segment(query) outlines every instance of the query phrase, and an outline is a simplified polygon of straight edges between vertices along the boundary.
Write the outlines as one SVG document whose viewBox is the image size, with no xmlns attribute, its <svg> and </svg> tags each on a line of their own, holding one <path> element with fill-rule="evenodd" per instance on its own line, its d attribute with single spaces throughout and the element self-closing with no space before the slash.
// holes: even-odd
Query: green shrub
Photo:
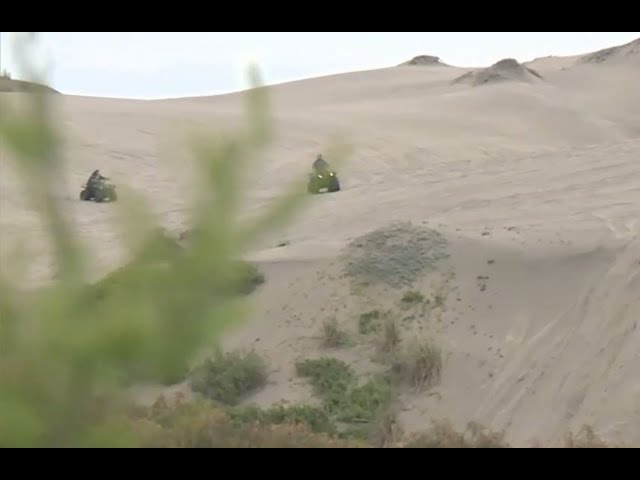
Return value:
<svg viewBox="0 0 640 480">
<path fill-rule="evenodd" d="M 321 358 L 297 363 L 296 367 L 298 375 L 309 378 L 315 393 L 323 401 L 323 409 L 333 421 L 349 423 L 372 422 L 378 414 L 389 405 L 392 396 L 389 382 L 384 376 L 377 376 L 359 387 L 357 379 L 350 367 L 340 360 L 332 358 Z"/>
<path fill-rule="evenodd" d="M 210 399 L 226 405 L 236 405 L 249 394 L 261 388 L 266 384 L 267 376 L 267 367 L 261 358 L 253 352 L 246 354 L 233 352 L 226 354 L 219 353 L 206 360 L 192 371 L 190 381 L 192 389 Z"/>
<path fill-rule="evenodd" d="M 328 398 L 341 398 L 348 390 L 351 384 L 355 381 L 355 377 L 349 366 L 342 361 L 334 358 L 321 358 L 319 359 L 310 359 L 296 363 L 296 372 L 300 376 L 309 378 L 315 394 L 321 397 Z"/>
<path fill-rule="evenodd" d="M 363 385 L 351 388 L 336 406 L 335 411 L 335 416 L 337 421 L 349 423 L 358 423 L 371 422 L 375 419 L 377 415 L 389 405 L 392 396 L 391 389 L 388 379 L 383 376 L 376 376 Z"/>
<path fill-rule="evenodd" d="M 365 443 L 352 440 L 342 440 L 328 434 L 313 432 L 308 425 L 301 423 L 258 421 L 242 421 L 207 401 L 197 401 L 170 407 L 165 405 L 149 409 L 131 422 L 140 446 L 155 448 L 329 448 L 366 447 Z"/>
<path fill-rule="evenodd" d="M 415 291 L 406 291 L 401 299 L 401 303 L 410 305 L 413 304 L 420 303 L 424 302 L 425 298 L 424 295 L 419 292 Z"/>
<path fill-rule="evenodd" d="M 373 311 L 367 312 L 360 315 L 358 325 L 358 330 L 360 334 L 365 335 L 378 331 L 380 327 L 380 320 L 382 316 L 381 312 L 378 309 Z"/>
<path fill-rule="evenodd" d="M 291 406 L 277 406 L 266 409 L 262 409 L 254 406 L 244 406 L 234 407 L 227 410 L 228 415 L 235 425 L 239 426 L 248 425 L 280 425 L 284 424 L 303 425 L 309 427 L 311 431 L 318 433 L 322 432 L 327 433 L 334 433 L 335 429 L 327 415 L 322 409 L 315 407 L 304 405 L 295 405 Z"/>
<path fill-rule="evenodd" d="M 236 266 L 238 277 L 234 291 L 240 294 L 248 295 L 257 289 L 262 284 L 265 282 L 264 274 L 259 270 L 257 266 L 247 262 L 237 262 Z"/>
</svg>

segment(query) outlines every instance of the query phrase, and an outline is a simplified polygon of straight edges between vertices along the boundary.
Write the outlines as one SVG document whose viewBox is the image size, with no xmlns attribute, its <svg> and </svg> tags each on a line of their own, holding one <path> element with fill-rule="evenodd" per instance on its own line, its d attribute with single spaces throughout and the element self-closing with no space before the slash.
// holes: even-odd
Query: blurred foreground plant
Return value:
<svg viewBox="0 0 640 480">
<path fill-rule="evenodd" d="M 57 266 L 55 282 L 36 292 L 24 293 L 7 277 L 3 266 L 0 275 L 0 447 L 29 446 L 134 446 L 139 444 L 129 422 L 121 420 L 127 407 L 124 387 L 130 378 L 168 378 L 181 371 L 204 348 L 214 345 L 224 327 L 243 321 L 247 313 L 245 301 L 230 286 L 244 281 L 236 260 L 260 235 L 289 219 L 302 205 L 297 193 L 304 190 L 296 183 L 266 214 L 247 225 L 237 223 L 243 186 L 241 177 L 253 157 L 270 142 L 272 132 L 265 90 L 254 68 L 249 79 L 247 128 L 236 135 L 214 140 L 199 134 L 192 144 L 203 183 L 196 201 L 189 248 L 179 255 L 148 242 L 145 253 L 151 260 L 120 271 L 119 280 L 95 301 L 87 294 L 85 257 L 53 188 L 62 168 L 60 145 L 47 94 L 31 94 L 26 112 L 4 101 L 0 113 L 0 141 L 15 154 L 22 182 L 31 194 L 34 210 L 46 221 Z M 124 199 L 113 207 L 119 209 L 128 239 L 149 239 L 157 230 L 151 215 L 142 202 Z M 18 45 L 17 58 L 26 59 L 22 69 L 29 71 L 28 52 L 33 36 Z"/>
</svg>

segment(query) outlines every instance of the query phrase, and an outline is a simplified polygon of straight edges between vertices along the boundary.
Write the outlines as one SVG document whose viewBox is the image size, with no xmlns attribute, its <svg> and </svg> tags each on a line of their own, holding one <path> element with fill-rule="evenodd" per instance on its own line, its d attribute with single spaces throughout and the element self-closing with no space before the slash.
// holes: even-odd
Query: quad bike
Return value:
<svg viewBox="0 0 640 480">
<path fill-rule="evenodd" d="M 336 192 L 340 190 L 340 184 L 336 172 L 332 170 L 320 173 L 312 173 L 309 175 L 308 188 L 308 192 L 315 194 L 326 188 L 328 192 Z"/>
<path fill-rule="evenodd" d="M 80 193 L 80 200 L 87 201 L 93 200 L 99 203 L 107 201 L 109 202 L 113 202 L 117 200 L 116 188 L 114 184 L 108 183 L 103 180 L 99 180 L 93 188 L 93 196 L 91 193 L 90 189 L 85 185 Z"/>
</svg>

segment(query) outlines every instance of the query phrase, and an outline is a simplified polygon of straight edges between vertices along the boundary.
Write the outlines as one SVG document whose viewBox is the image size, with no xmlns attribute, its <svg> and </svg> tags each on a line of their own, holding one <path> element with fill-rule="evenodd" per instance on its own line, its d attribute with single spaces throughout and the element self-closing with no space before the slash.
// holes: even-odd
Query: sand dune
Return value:
<svg viewBox="0 0 640 480">
<path fill-rule="evenodd" d="M 514 59 L 504 59 L 491 66 L 482 70 L 469 72 L 453 80 L 452 84 L 468 84 L 472 86 L 477 86 L 493 84 L 499 82 L 510 81 L 530 83 L 543 80 L 543 77 L 535 70 L 519 63 Z"/>
<path fill-rule="evenodd" d="M 439 57 L 428 55 L 421 55 L 414 57 L 410 60 L 402 63 L 398 66 L 435 66 L 439 65 L 442 66 L 446 65 L 441 61 Z"/>
<path fill-rule="evenodd" d="M 588 54 L 581 57 L 577 60 L 576 64 L 620 64 L 627 65 L 632 64 L 636 66 L 640 66 L 640 37 L 624 45 L 612 47 Z"/>
<path fill-rule="evenodd" d="M 44 85 L 26 81 L 18 80 L 0 76 L 0 92 L 34 92 L 57 93 L 61 93 L 56 90 Z"/>
<path fill-rule="evenodd" d="M 340 173 L 342 192 L 311 198 L 308 212 L 283 231 L 266 239 L 249 257 L 259 262 L 268 281 L 253 297 L 257 311 L 251 324 L 229 335 L 227 347 L 254 348 L 268 359 L 273 369 L 268 387 L 249 400 L 263 405 L 310 399 L 309 386 L 293 377 L 293 362 L 296 358 L 329 355 L 341 357 L 363 372 L 382 368 L 372 360 L 372 347 L 364 338 L 348 349 L 328 352 L 320 348 L 317 336 L 322 322 L 331 315 L 354 333 L 360 313 L 377 308 L 399 310 L 399 299 L 408 288 L 442 299 L 436 309 L 410 311 L 400 321 L 405 339 L 421 333 L 433 336 L 445 351 L 442 382 L 426 394 L 402 393 L 399 419 L 406 430 L 422 430 L 430 419 L 448 417 L 460 425 L 472 419 L 506 431 L 508 441 L 525 446 L 533 439 L 555 441 L 567 430 L 591 423 L 606 438 L 640 443 L 640 180 L 640 77 L 636 41 L 605 53 L 539 59 L 522 64 L 512 61 L 473 71 L 446 65 L 404 66 L 311 79 L 270 88 L 278 133 L 246 202 L 247 214 L 262 208 L 278 196 L 284 179 L 304 176 L 316 154 L 324 151 L 333 133 L 345 133 L 355 151 Z M 54 96 L 66 133 L 67 168 L 60 195 L 80 234 L 96 255 L 95 278 L 123 262 L 111 206 L 81 203 L 76 200 L 80 186 L 94 168 L 148 196 L 166 227 L 177 233 L 187 228 L 188 186 L 194 180 L 182 151 L 170 144 L 180 139 L 173 131 L 195 125 L 227 129 L 243 122 L 242 96 L 234 95 L 149 102 Z M 35 266 L 28 281 L 35 284 L 49 279 L 48 247 L 39 238 L 40 227 L 3 153 L 0 180 L 0 252 L 4 266 L 18 238 L 33 249 Z M 355 290 L 351 280 L 368 268 L 380 281 Z M 375 267 L 352 268 L 370 248 Z M 0 94 L 0 102 L 13 101 L 20 94 Z M 399 274 L 403 281 L 383 281 Z M 396 247 L 380 251 L 387 241 Z M 161 160 L 174 160 L 173 168 Z"/>
</svg>

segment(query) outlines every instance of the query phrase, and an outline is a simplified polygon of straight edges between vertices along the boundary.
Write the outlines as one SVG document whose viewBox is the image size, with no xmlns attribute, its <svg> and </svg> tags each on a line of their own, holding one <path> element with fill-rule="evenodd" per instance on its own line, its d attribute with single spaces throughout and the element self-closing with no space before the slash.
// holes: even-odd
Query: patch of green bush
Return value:
<svg viewBox="0 0 640 480">
<path fill-rule="evenodd" d="M 235 266 L 237 275 L 237 279 L 234 284 L 234 293 L 248 295 L 255 291 L 257 288 L 265 282 L 265 276 L 256 265 L 243 261 L 238 261 Z"/>
<path fill-rule="evenodd" d="M 420 303 L 424 302 L 425 298 L 424 295 L 417 291 L 406 291 L 401 298 L 401 302 L 408 305 Z"/>
<path fill-rule="evenodd" d="M 201 394 L 207 398 L 221 403 L 225 405 L 236 405 L 251 393 L 261 388 L 266 384 L 267 376 L 267 368 L 260 356 L 253 352 L 246 354 L 233 352 L 225 354 L 219 353 L 207 359 L 192 371 L 190 377 L 190 383 L 193 391 Z"/>
<path fill-rule="evenodd" d="M 277 406 L 265 409 L 254 406 L 241 406 L 230 408 L 226 411 L 230 418 L 237 426 L 250 425 L 281 425 L 285 424 L 302 425 L 309 427 L 312 432 L 321 433 L 335 433 L 335 429 L 328 416 L 322 409 L 316 407 L 304 405 L 294 405 L 290 406 Z"/>
<path fill-rule="evenodd" d="M 388 406 L 392 398 L 390 383 L 385 376 L 376 376 L 363 385 L 358 385 L 357 378 L 350 367 L 340 360 L 333 358 L 319 358 L 321 359 L 306 360 L 295 364 L 298 375 L 309 378 L 315 393 L 323 402 L 323 409 L 333 421 L 348 423 L 361 423 L 372 422 L 380 412 Z"/>
<path fill-rule="evenodd" d="M 360 334 L 365 335 L 378 331 L 381 325 L 380 321 L 382 316 L 381 312 L 378 310 L 373 310 L 360 315 L 358 325 L 358 330 Z"/>
<path fill-rule="evenodd" d="M 286 413 L 273 410 L 269 413 L 246 410 L 242 411 L 236 410 L 230 414 L 230 409 L 224 409 L 206 400 L 201 400 L 172 406 L 161 404 L 146 410 L 130 420 L 139 446 L 153 448 L 359 448 L 368 447 L 365 442 L 338 438 L 331 434 L 313 430 L 308 423 L 300 420 L 311 420 L 312 415 L 310 411 L 291 410 Z M 319 422 L 315 429 L 320 429 Z"/>
</svg>

